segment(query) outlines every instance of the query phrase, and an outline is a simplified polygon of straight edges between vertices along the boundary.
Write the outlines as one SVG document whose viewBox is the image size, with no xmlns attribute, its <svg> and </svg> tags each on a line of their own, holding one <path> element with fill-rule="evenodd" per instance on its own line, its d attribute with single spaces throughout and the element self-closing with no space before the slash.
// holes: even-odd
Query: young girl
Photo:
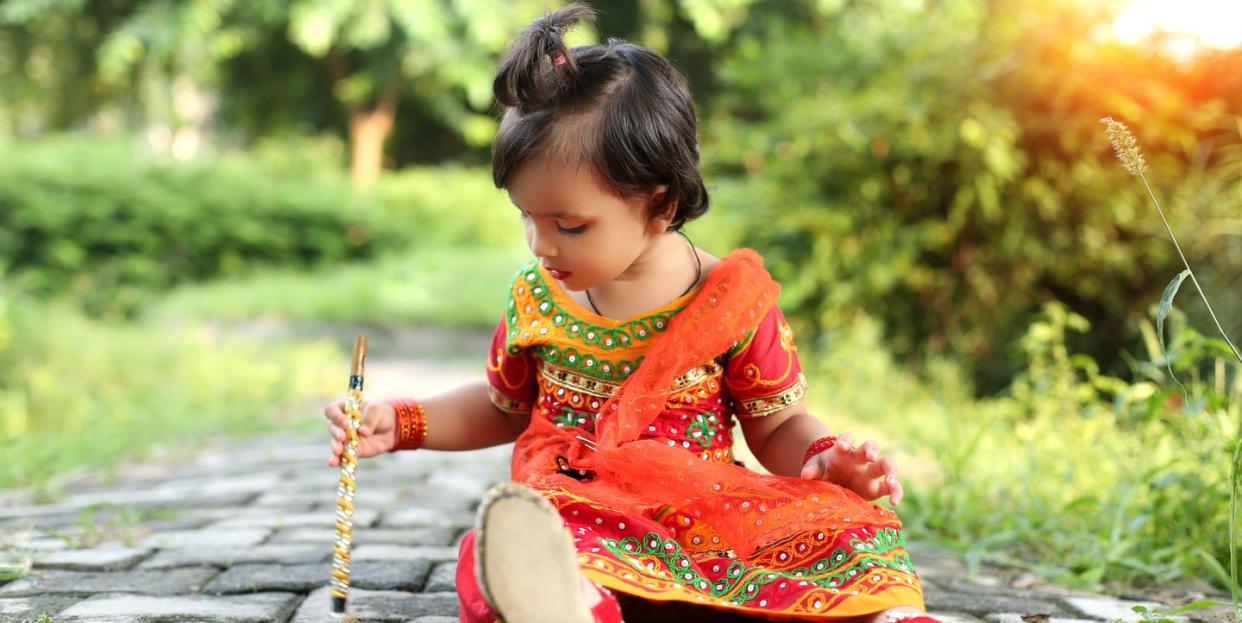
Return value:
<svg viewBox="0 0 1242 623">
<path fill-rule="evenodd" d="M 459 451 L 515 441 L 511 482 L 489 491 L 478 511 L 479 525 L 461 540 L 457 579 L 462 621 L 524 623 L 611 621 L 784 620 L 924 623 L 922 587 L 908 555 L 900 521 L 894 512 L 867 501 L 886 495 L 895 506 L 903 495 L 894 463 L 870 441 L 856 447 L 848 432 L 835 436 L 801 405 L 806 388 L 789 327 L 775 303 L 779 290 L 755 252 L 744 248 L 719 259 L 696 248 L 680 227 L 708 210 L 708 195 L 700 175 L 694 105 L 681 75 L 659 53 L 621 41 L 566 49 L 561 34 L 594 12 L 576 3 L 532 23 L 507 53 L 494 79 L 495 96 L 505 108 L 493 149 L 493 181 L 508 192 L 521 217 L 534 259 L 517 272 L 490 348 L 486 379 L 440 395 L 365 405 L 359 456 L 419 447 Z M 733 461 L 731 431 L 736 417 L 753 454 L 773 475 L 760 475 Z M 337 465 L 345 436 L 343 402 L 325 408 L 334 440 L 331 465 Z"/>
</svg>

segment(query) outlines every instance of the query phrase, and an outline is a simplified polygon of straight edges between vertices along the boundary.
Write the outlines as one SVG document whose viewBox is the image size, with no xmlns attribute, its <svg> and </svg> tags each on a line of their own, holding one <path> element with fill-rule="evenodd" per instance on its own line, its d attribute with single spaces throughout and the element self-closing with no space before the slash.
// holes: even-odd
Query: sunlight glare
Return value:
<svg viewBox="0 0 1242 623">
<path fill-rule="evenodd" d="M 1113 25 L 1113 29 L 1119 39 L 1130 44 L 1138 43 L 1150 35 L 1161 32 L 1192 40 L 1196 45 L 1220 48 L 1235 48 L 1242 44 L 1242 0 L 1134 0 L 1118 17 Z"/>
</svg>

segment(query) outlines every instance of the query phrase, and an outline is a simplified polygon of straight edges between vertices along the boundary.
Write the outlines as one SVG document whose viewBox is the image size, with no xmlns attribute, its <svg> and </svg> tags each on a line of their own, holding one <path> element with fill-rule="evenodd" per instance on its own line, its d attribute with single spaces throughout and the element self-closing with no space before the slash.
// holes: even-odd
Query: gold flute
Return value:
<svg viewBox="0 0 1242 623">
<path fill-rule="evenodd" d="M 354 500 L 356 489 L 356 479 L 358 432 L 361 422 L 362 392 L 367 341 L 365 335 L 355 338 L 348 392 L 345 408 L 349 421 L 345 429 L 347 442 L 340 460 L 340 470 L 337 491 L 337 507 L 335 523 L 336 535 L 331 581 L 332 613 L 335 617 L 342 617 L 345 613 L 350 581 L 350 550 L 352 545 L 353 529 Z"/>
</svg>

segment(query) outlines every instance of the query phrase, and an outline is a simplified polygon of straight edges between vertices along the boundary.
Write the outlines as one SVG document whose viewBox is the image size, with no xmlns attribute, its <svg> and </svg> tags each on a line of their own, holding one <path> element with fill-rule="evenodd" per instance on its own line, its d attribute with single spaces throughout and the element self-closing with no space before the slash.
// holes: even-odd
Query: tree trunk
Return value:
<svg viewBox="0 0 1242 623">
<path fill-rule="evenodd" d="M 368 187 L 374 184 L 382 171 L 385 140 L 391 132 L 394 121 L 394 111 L 381 105 L 373 110 L 356 109 L 350 112 L 349 128 L 351 148 L 351 179 L 356 187 Z"/>
<path fill-rule="evenodd" d="M 374 184 L 382 172 L 385 141 L 392 131 L 399 96 L 400 82 L 399 76 L 392 76 L 380 92 L 373 108 L 369 109 L 363 105 L 344 103 L 349 116 L 349 135 L 351 155 L 350 167 L 352 181 L 356 187 L 368 187 Z M 342 84 L 351 74 L 341 50 L 331 47 L 324 58 L 334 86 Z"/>
</svg>

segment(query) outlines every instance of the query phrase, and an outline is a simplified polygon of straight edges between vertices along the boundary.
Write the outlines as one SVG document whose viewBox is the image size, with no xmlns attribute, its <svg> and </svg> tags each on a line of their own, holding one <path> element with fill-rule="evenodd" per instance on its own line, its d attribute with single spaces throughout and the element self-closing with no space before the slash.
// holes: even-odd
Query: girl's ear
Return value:
<svg viewBox="0 0 1242 623">
<path fill-rule="evenodd" d="M 650 210 L 655 210 L 657 206 L 666 201 L 666 195 L 668 191 L 668 185 L 660 184 L 650 195 L 648 201 L 648 211 L 651 215 L 648 220 L 648 228 L 654 234 L 661 234 L 669 229 L 676 213 L 677 205 L 676 199 L 671 200 L 656 213 L 651 214 Z"/>
</svg>

